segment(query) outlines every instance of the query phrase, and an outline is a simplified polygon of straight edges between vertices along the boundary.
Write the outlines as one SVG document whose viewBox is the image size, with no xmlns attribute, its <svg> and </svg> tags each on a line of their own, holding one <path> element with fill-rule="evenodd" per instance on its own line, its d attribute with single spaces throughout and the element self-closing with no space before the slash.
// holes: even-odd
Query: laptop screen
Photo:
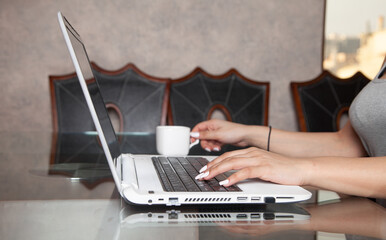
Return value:
<svg viewBox="0 0 386 240">
<path fill-rule="evenodd" d="M 120 154 L 120 150 L 116 135 L 114 130 L 106 108 L 105 103 L 101 94 L 97 80 L 93 74 L 89 59 L 84 45 L 76 31 L 72 27 L 67 20 L 63 17 L 68 34 L 81 70 L 83 76 L 86 82 L 88 90 L 96 112 L 98 118 L 105 138 L 109 149 L 111 154 L 112 159 L 116 159 Z"/>
</svg>

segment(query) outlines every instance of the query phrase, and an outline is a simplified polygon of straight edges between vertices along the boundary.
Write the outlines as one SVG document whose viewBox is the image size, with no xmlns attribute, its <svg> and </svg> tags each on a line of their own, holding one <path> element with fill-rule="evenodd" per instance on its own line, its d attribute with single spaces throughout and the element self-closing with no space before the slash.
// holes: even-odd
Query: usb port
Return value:
<svg viewBox="0 0 386 240">
<path fill-rule="evenodd" d="M 236 218 L 241 219 L 246 219 L 247 218 L 247 214 L 238 214 L 237 213 Z"/>
<path fill-rule="evenodd" d="M 245 201 L 249 198 L 245 197 L 237 197 L 237 200 L 240 201 Z"/>
<path fill-rule="evenodd" d="M 261 199 L 261 197 L 251 197 L 251 201 L 260 201 Z"/>
<path fill-rule="evenodd" d="M 251 219 L 260 219 L 260 214 L 258 213 L 251 213 L 250 216 Z"/>
<path fill-rule="evenodd" d="M 178 200 L 178 198 L 169 198 L 168 200 L 170 201 L 166 204 L 169 206 L 174 206 L 172 205 L 176 206 L 179 206 L 180 204 Z"/>
</svg>

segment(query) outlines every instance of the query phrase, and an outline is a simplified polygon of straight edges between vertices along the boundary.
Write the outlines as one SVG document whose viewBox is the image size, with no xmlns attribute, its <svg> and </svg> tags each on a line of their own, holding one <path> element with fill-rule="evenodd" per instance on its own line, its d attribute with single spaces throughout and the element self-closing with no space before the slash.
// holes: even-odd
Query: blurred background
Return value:
<svg viewBox="0 0 386 240">
<path fill-rule="evenodd" d="M 386 39 L 385 16 L 386 1 L 382 0 L 370 0 L 366 1 L 360 0 L 338 0 L 340 1 L 327 0 L 324 52 L 324 67 L 336 75 L 342 78 L 347 78 L 360 71 L 370 79 L 374 78 L 376 74 L 379 70 L 385 56 L 386 50 Z"/>
<path fill-rule="evenodd" d="M 54 1 L 40 0 L 31 1 L 21 0 L 0 0 L 0 7 L 0 96 L 0 131 L 15 130 L 29 131 L 52 130 L 51 109 L 48 76 L 72 73 L 74 69 L 58 25 L 57 11 L 61 11 L 74 26 L 83 38 L 91 60 L 107 70 L 116 70 L 130 62 L 148 74 L 159 77 L 179 78 L 189 73 L 197 66 L 212 74 L 221 74 L 234 67 L 242 74 L 250 79 L 271 82 L 269 123 L 275 127 L 290 130 L 297 130 L 296 118 L 288 82 L 307 80 L 317 76 L 322 70 L 325 0 L 293 0 L 289 1 L 277 0 L 210 0 L 100 0 L 96 1 L 84 0 Z"/>
<path fill-rule="evenodd" d="M 385 1 L 381 0 L 293 0 L 289 1 L 277 0 L 210 0 L 114 0 L 82 1 L 76 0 L 60 1 L 34 0 L 0 0 L 0 7 L 0 108 L 0 132 L 15 129 L 26 131 L 52 130 L 51 110 L 48 79 L 48 75 L 61 75 L 75 72 L 57 22 L 57 11 L 62 11 L 80 33 L 86 45 L 90 59 L 105 69 L 115 70 L 131 62 L 148 74 L 158 77 L 178 78 L 190 73 L 197 65 L 212 74 L 221 74 L 234 67 L 243 75 L 254 80 L 271 82 L 269 114 L 269 124 L 277 128 L 292 130 L 298 129 L 289 85 L 290 81 L 305 81 L 316 77 L 325 68 L 342 77 L 348 77 L 360 69 L 371 79 L 379 68 L 385 52 L 385 40 L 384 19 L 381 11 L 385 9 Z"/>
</svg>

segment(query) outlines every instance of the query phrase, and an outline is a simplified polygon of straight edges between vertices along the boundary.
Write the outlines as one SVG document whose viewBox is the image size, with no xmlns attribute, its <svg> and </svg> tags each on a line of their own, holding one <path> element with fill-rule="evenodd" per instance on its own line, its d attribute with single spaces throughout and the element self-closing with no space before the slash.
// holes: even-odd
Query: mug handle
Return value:
<svg viewBox="0 0 386 240">
<path fill-rule="evenodd" d="M 189 149 L 198 144 L 199 144 L 200 140 L 198 139 L 197 138 L 195 142 L 194 140 L 194 142 L 190 144 Z"/>
</svg>

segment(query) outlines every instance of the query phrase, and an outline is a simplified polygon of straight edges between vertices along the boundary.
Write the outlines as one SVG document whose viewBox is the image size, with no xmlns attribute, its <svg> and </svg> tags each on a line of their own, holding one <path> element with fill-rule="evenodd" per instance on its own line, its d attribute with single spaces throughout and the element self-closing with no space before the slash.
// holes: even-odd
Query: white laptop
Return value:
<svg viewBox="0 0 386 240">
<path fill-rule="evenodd" d="M 203 157 L 193 157 L 187 156 L 186 158 L 166 156 L 140 155 L 133 155 L 129 153 L 121 153 L 117 138 L 100 92 L 97 80 L 93 74 L 85 47 L 79 35 L 62 14 L 58 11 L 58 20 L 81 86 L 110 168 L 117 188 L 123 199 L 130 203 L 137 204 L 157 204 L 178 206 L 182 204 L 222 204 L 245 203 L 279 203 L 303 201 L 308 199 L 312 196 L 310 192 L 298 186 L 287 186 L 266 182 L 256 179 L 247 180 L 228 188 L 218 185 L 218 181 L 225 179 L 226 175 L 218 176 L 210 181 L 199 181 L 194 179 L 201 167 L 205 165 L 207 160 Z M 174 176 L 175 172 L 185 174 L 185 176 Z M 210 161 L 214 157 L 206 157 Z"/>
</svg>

